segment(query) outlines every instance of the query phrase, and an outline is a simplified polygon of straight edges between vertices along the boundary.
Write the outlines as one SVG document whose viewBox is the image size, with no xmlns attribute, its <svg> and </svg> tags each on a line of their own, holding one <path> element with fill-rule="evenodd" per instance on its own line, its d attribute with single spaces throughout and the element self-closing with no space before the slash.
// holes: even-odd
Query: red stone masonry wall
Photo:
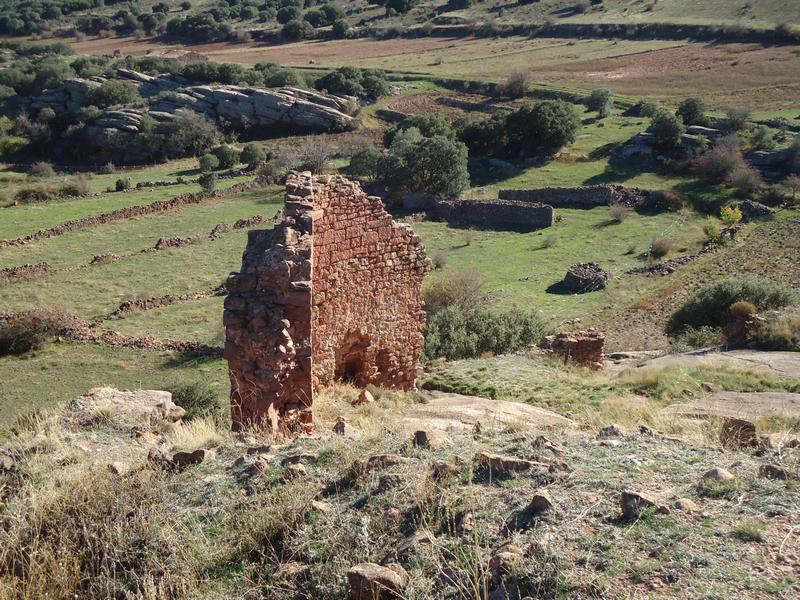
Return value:
<svg viewBox="0 0 800 600">
<path fill-rule="evenodd" d="M 304 173 L 291 175 L 287 183 L 284 221 L 272 231 L 251 231 L 240 272 L 230 276 L 224 316 L 226 331 L 225 356 L 229 363 L 233 423 L 236 429 L 249 422 L 265 419 L 273 429 L 303 429 L 310 425 L 314 391 L 337 380 L 409 390 L 415 386 L 417 363 L 422 350 L 425 320 L 420 285 L 430 266 L 419 238 L 407 226 L 394 223 L 378 198 L 366 196 L 358 184 L 339 177 L 316 176 Z"/>
</svg>

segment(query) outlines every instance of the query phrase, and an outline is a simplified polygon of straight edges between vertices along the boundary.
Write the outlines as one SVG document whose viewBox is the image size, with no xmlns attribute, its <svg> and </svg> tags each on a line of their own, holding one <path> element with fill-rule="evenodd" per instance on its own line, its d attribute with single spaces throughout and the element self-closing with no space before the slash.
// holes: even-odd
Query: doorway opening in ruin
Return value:
<svg viewBox="0 0 800 600">
<path fill-rule="evenodd" d="M 336 362 L 335 377 L 338 381 L 355 385 L 359 387 L 364 387 L 368 382 L 365 372 L 366 360 L 366 353 L 370 343 L 370 337 L 356 332 L 351 332 L 345 338 L 339 350 L 336 354 Z"/>
</svg>

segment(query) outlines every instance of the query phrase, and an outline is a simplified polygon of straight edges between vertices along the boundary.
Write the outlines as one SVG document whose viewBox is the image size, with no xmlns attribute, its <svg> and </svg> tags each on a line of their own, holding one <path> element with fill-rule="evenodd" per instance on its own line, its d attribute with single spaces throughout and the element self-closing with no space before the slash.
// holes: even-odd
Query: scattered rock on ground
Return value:
<svg viewBox="0 0 800 600">
<path fill-rule="evenodd" d="M 174 454 L 171 460 L 172 465 L 177 469 L 181 469 L 204 462 L 207 456 L 207 451 L 201 448 L 191 452 L 178 452 Z"/>
<path fill-rule="evenodd" d="M 575 422 L 563 416 L 551 411 L 519 402 L 509 401 L 435 391 L 425 391 L 421 394 L 425 401 L 408 406 L 400 419 L 408 428 L 429 430 L 436 429 L 444 431 L 450 429 L 469 430 L 482 423 L 485 428 L 502 429 L 507 425 L 534 424 L 538 427 L 573 427 Z"/>
<path fill-rule="evenodd" d="M 300 478 L 307 475 L 307 468 L 302 464 L 299 463 L 295 464 L 290 464 L 286 469 L 284 473 L 284 480 L 288 481 Z"/>
<path fill-rule="evenodd" d="M 346 435 L 347 425 L 346 420 L 343 416 L 339 416 L 336 421 L 332 429 L 335 434 L 342 436 Z"/>
<path fill-rule="evenodd" d="M 401 464 L 409 460 L 397 454 L 385 454 L 383 455 L 375 455 L 368 458 L 365 463 L 365 470 L 370 471 L 376 469 L 381 469 Z"/>
<path fill-rule="evenodd" d="M 511 572 L 515 566 L 519 564 L 523 558 L 523 553 L 521 548 L 513 544 L 509 543 L 501 547 L 494 553 L 490 559 L 489 566 L 490 571 L 494 580 L 502 579 L 503 576 Z"/>
<path fill-rule="evenodd" d="M 435 544 L 436 540 L 435 536 L 429 531 L 422 529 L 415 532 L 411 535 L 405 538 L 393 551 L 393 557 L 399 562 L 404 563 L 408 560 L 410 555 L 421 545 L 430 545 Z"/>
<path fill-rule="evenodd" d="M 485 467 L 494 473 L 500 475 L 504 475 L 513 472 L 526 470 L 535 467 L 548 467 L 548 464 L 515 457 L 485 452 L 481 452 L 476 455 L 475 460 L 478 465 Z"/>
<path fill-rule="evenodd" d="M 380 600 L 399 597 L 408 584 L 408 573 L 398 564 L 394 563 L 386 567 L 373 563 L 362 563 L 352 567 L 347 573 L 350 590 L 350 595 L 353 600 Z"/>
<path fill-rule="evenodd" d="M 702 481 L 714 481 L 720 483 L 733 481 L 737 478 L 729 471 L 720 467 L 714 467 L 703 474 Z"/>
<path fill-rule="evenodd" d="M 784 449 L 790 449 L 800 447 L 800 439 L 794 434 L 787 432 L 779 432 L 761 436 L 762 445 L 768 449 L 780 451 Z"/>
<path fill-rule="evenodd" d="M 625 437 L 625 432 L 619 425 L 615 424 L 610 425 L 605 427 L 600 430 L 597 435 L 597 439 L 603 439 L 617 437 Z"/>
<path fill-rule="evenodd" d="M 555 507 L 555 503 L 549 492 L 545 488 L 535 493 L 531 500 L 529 507 L 536 516 L 547 512 Z"/>
<path fill-rule="evenodd" d="M 419 430 L 414 433 L 413 444 L 416 447 L 431 450 L 438 450 L 450 444 L 450 440 L 446 436 L 439 432 L 434 430 Z"/>
<path fill-rule="evenodd" d="M 759 475 L 764 478 L 776 480 L 787 480 L 796 478 L 795 474 L 791 473 L 786 469 L 778 465 L 766 464 L 759 467 Z"/>
<path fill-rule="evenodd" d="M 675 508 L 684 512 L 691 513 L 699 512 L 700 508 L 698 504 L 692 500 L 688 498 L 680 498 L 675 503 Z"/>
<path fill-rule="evenodd" d="M 353 406 L 358 406 L 371 404 L 375 402 L 374 396 L 372 394 L 369 390 L 363 389 L 360 393 L 357 399 L 353 402 Z"/>
<path fill-rule="evenodd" d="M 648 494 L 629 490 L 626 490 L 621 493 L 620 502 L 620 506 L 623 518 L 627 520 L 638 518 L 642 511 L 648 508 L 654 508 L 660 513 L 665 514 L 669 514 L 669 507 L 660 503 L 652 496 Z"/>
<path fill-rule="evenodd" d="M 758 437 L 755 424 L 749 421 L 742 419 L 729 417 L 723 421 L 720 432 L 720 442 L 723 447 L 728 448 L 732 448 L 753 447 L 759 445 L 759 437 Z"/>
<path fill-rule="evenodd" d="M 0 449 L 0 472 L 9 472 L 15 469 L 15 462 L 13 457 L 10 452 Z"/>
</svg>

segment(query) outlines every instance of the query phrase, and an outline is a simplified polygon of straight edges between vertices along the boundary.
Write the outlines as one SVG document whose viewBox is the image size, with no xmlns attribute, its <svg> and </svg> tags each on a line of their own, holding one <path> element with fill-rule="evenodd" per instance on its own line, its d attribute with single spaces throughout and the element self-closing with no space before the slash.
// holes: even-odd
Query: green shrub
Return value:
<svg viewBox="0 0 800 600">
<path fill-rule="evenodd" d="M 281 36 L 290 41 L 297 41 L 313 37 L 314 33 L 314 29 L 308 22 L 299 20 L 290 20 L 281 28 Z"/>
<path fill-rule="evenodd" d="M 486 353 L 501 354 L 515 351 L 538 342 L 547 332 L 546 324 L 538 314 L 517 309 L 499 309 L 477 308 L 464 310 L 456 306 L 450 306 L 429 317 L 424 349 L 424 354 L 427 359 L 444 358 L 451 360 L 476 357 Z"/>
<path fill-rule="evenodd" d="M 13 355 L 19 355 L 42 349 L 47 342 L 64 331 L 70 325 L 70 318 L 64 313 L 53 310 L 32 309 L 27 311 L 19 312 L 0 319 L 0 356 Z"/>
<path fill-rule="evenodd" d="M 352 156 L 349 166 L 349 173 L 355 177 L 370 180 L 374 180 L 378 174 L 378 164 L 383 153 L 373 146 L 370 146 Z"/>
<path fill-rule="evenodd" d="M 681 142 L 681 138 L 685 131 L 685 129 L 680 119 L 673 114 L 665 110 L 661 109 L 652 118 L 650 129 L 654 136 L 656 146 L 662 150 L 667 151 L 673 151 L 677 149 Z"/>
<path fill-rule="evenodd" d="M 675 247 L 675 243 L 672 239 L 664 237 L 659 237 L 652 240 L 650 247 L 649 253 L 651 257 L 658 259 L 662 258 L 672 252 Z"/>
<path fill-rule="evenodd" d="M 464 311 L 485 306 L 487 300 L 487 296 L 483 289 L 485 284 L 482 278 L 471 270 L 447 270 L 441 276 L 428 278 L 422 288 L 426 311 L 430 316 L 446 308 L 454 306 Z"/>
<path fill-rule="evenodd" d="M 437 135 L 453 139 L 455 138 L 455 133 L 449 120 L 445 117 L 439 114 L 433 113 L 428 114 L 414 115 L 406 117 L 394 127 L 388 130 L 384 135 L 384 143 L 387 147 L 391 145 L 397 133 L 411 129 L 416 128 L 423 137 L 432 137 Z"/>
<path fill-rule="evenodd" d="M 213 154 L 209 153 L 202 156 L 198 159 L 198 165 L 201 172 L 206 173 L 213 171 L 218 169 L 220 165 L 220 160 Z"/>
<path fill-rule="evenodd" d="M 264 149 L 259 144 L 253 143 L 249 143 L 244 146 L 240 156 L 240 161 L 249 167 L 254 168 L 265 161 L 267 159 L 267 155 Z"/>
<path fill-rule="evenodd" d="M 91 187 L 89 181 L 91 176 L 79 173 L 69 181 L 61 185 L 55 194 L 59 197 L 81 197 L 91 194 Z"/>
<path fill-rule="evenodd" d="M 606 117 L 610 115 L 613 107 L 613 97 L 611 91 L 607 89 L 596 89 L 591 91 L 589 95 L 584 99 L 584 103 L 590 111 L 596 111 L 601 118 Z"/>
<path fill-rule="evenodd" d="M 131 188 L 131 182 L 129 178 L 118 178 L 115 184 L 115 188 L 117 192 L 120 192 Z"/>
<path fill-rule="evenodd" d="M 186 412 L 184 419 L 188 420 L 205 417 L 220 417 L 224 415 L 224 406 L 219 396 L 208 383 L 201 381 L 193 381 L 189 382 L 175 382 L 165 388 L 171 393 L 173 402 L 183 408 Z"/>
<path fill-rule="evenodd" d="M 521 71 L 516 71 L 509 76 L 503 88 L 504 93 L 511 98 L 521 98 L 525 96 L 528 90 L 531 78 L 530 72 L 519 70 Z"/>
<path fill-rule="evenodd" d="M 756 328 L 749 339 L 761 349 L 775 351 L 781 351 L 800 352 L 800 314 L 795 313 L 783 315 L 770 319 Z"/>
<path fill-rule="evenodd" d="M 506 125 L 509 142 L 508 151 L 532 155 L 540 153 L 553 153 L 574 141 L 580 124 L 579 117 L 571 104 L 561 100 L 545 100 L 524 107 L 509 115 L 506 120 Z"/>
<path fill-rule="evenodd" d="M 215 174 L 211 173 L 205 173 L 198 178 L 198 182 L 201 186 L 202 190 L 206 192 L 210 192 L 214 190 L 216 186 L 216 178 Z"/>
<path fill-rule="evenodd" d="M 677 310 L 671 316 L 666 327 L 667 333 L 678 334 L 692 327 L 697 329 L 706 326 L 723 328 L 731 319 L 730 307 L 735 303 L 744 300 L 753 304 L 759 312 L 780 308 L 795 303 L 795 296 L 791 289 L 771 280 L 752 278 L 742 278 L 738 279 L 727 279 L 702 288 L 696 292 Z"/>
<path fill-rule="evenodd" d="M 680 117 L 686 126 L 696 125 L 703 126 L 708 126 L 708 119 L 705 113 L 705 105 L 702 99 L 694 97 L 687 99 L 680 103 L 675 114 Z"/>
<path fill-rule="evenodd" d="M 714 244 L 722 242 L 723 238 L 718 224 L 715 220 L 709 217 L 706 223 L 703 227 L 703 230 L 708 244 Z"/>
<path fill-rule="evenodd" d="M 701 327 L 696 329 L 691 327 L 670 340 L 670 352 L 675 353 L 686 352 L 698 349 L 720 346 L 722 342 L 722 333 L 719 328 L 709 327 Z"/>
<path fill-rule="evenodd" d="M 332 26 L 332 34 L 335 38 L 340 39 L 346 38 L 348 36 L 350 29 L 348 22 L 344 19 L 337 19 Z"/>
<path fill-rule="evenodd" d="M 731 226 L 741 222 L 743 216 L 742 212 L 739 208 L 730 206 L 723 206 L 720 210 L 720 218 L 724 224 Z"/>
<path fill-rule="evenodd" d="M 221 145 L 211 150 L 211 154 L 215 156 L 218 159 L 220 168 L 227 169 L 232 168 L 238 164 L 240 160 L 240 152 L 234 147 L 226 145 Z"/>
<path fill-rule="evenodd" d="M 42 186 L 37 186 L 35 187 L 21 188 L 14 193 L 13 200 L 15 204 L 32 204 L 46 202 L 53 198 L 51 191 Z"/>
<path fill-rule="evenodd" d="M 361 69 L 349 66 L 345 66 L 329 73 L 316 80 L 315 85 L 316 89 L 331 93 L 376 99 L 389 93 L 389 85 L 383 71 L 372 69 Z"/>
<path fill-rule="evenodd" d="M 422 137 L 416 127 L 399 132 L 395 137 L 388 154 L 381 155 L 376 166 L 379 178 L 389 190 L 396 194 L 404 191 L 419 192 L 445 197 L 454 197 L 469 187 L 468 154 L 466 146 L 462 143 L 440 135 L 429 137 Z"/>
<path fill-rule="evenodd" d="M 104 108 L 111 106 L 118 105 L 129 104 L 141 99 L 136 85 L 130 82 L 115 80 L 110 80 L 103 83 L 99 86 L 90 90 L 87 95 L 86 104 Z"/>
<path fill-rule="evenodd" d="M 738 139 L 733 136 L 728 136 L 717 142 L 713 148 L 705 152 L 693 162 L 692 169 L 699 179 L 706 183 L 721 183 L 727 180 L 731 174 L 738 169 L 746 167 L 746 163 L 739 147 Z"/>
</svg>

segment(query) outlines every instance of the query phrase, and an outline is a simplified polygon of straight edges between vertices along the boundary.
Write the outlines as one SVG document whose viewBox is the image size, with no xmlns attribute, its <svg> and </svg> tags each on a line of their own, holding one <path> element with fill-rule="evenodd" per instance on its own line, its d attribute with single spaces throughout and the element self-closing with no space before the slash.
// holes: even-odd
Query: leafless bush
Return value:
<svg viewBox="0 0 800 600">
<path fill-rule="evenodd" d="M 727 183 L 736 190 L 736 194 L 743 197 L 749 196 L 753 194 L 763 187 L 763 180 L 757 171 L 748 165 L 743 165 L 736 168 L 730 173 L 726 179 Z"/>
<path fill-rule="evenodd" d="M 741 107 L 732 107 L 726 111 L 726 121 L 729 128 L 734 131 L 739 131 L 744 128 L 751 114 L 751 110 Z"/>
<path fill-rule="evenodd" d="M 485 284 L 483 279 L 473 272 L 456 270 L 448 270 L 438 277 L 432 278 L 426 282 L 423 291 L 427 313 L 432 314 L 448 307 L 456 307 L 465 311 L 474 309 L 483 306 L 488 299 L 483 289 Z"/>
<path fill-rule="evenodd" d="M 729 143 L 719 143 L 713 148 L 709 150 L 695 160 L 692 166 L 694 172 L 700 180 L 706 183 L 723 183 L 733 171 L 747 166 L 740 149 L 731 142 Z"/>
<path fill-rule="evenodd" d="M 523 71 L 515 71 L 509 76 L 507 81 L 503 87 L 503 92 L 508 96 L 512 98 L 523 98 L 527 92 L 531 77 L 529 72 Z"/>
<path fill-rule="evenodd" d="M 299 169 L 310 171 L 315 174 L 323 173 L 329 166 L 331 159 L 336 155 L 336 145 L 324 139 L 313 139 L 303 143 L 298 150 Z"/>
<path fill-rule="evenodd" d="M 671 238 L 659 237 L 652 240 L 650 247 L 650 256 L 657 259 L 663 258 L 675 249 L 675 242 Z"/>
<path fill-rule="evenodd" d="M 32 165 L 29 171 L 29 176 L 36 178 L 43 178 L 52 177 L 56 174 L 51 163 L 43 161 L 39 161 Z"/>
<path fill-rule="evenodd" d="M 612 220 L 618 223 L 622 223 L 628 215 L 630 211 L 628 207 L 622 204 L 610 204 L 609 207 L 609 213 Z"/>
<path fill-rule="evenodd" d="M 24 354 L 31 351 L 40 350 L 51 339 L 70 327 L 73 322 L 73 318 L 62 312 L 53 310 L 34 309 L 17 313 L 0 318 L 0 356 Z"/>
</svg>

